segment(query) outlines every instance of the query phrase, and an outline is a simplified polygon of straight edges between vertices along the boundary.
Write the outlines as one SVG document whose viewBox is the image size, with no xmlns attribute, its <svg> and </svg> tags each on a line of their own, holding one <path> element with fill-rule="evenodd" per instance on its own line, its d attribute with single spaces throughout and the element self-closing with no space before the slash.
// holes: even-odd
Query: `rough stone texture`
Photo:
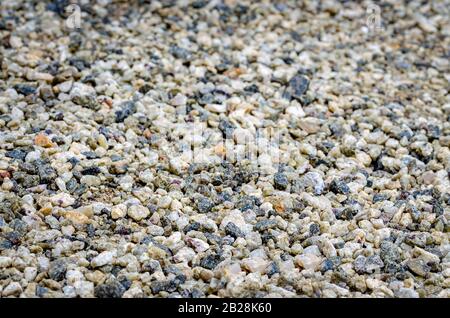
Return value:
<svg viewBox="0 0 450 318">
<path fill-rule="evenodd" d="M 379 8 L 379 19 L 367 8 L 368 2 L 331 0 L 325 1 L 190 1 L 76 1 L 83 12 L 79 31 L 68 28 L 66 1 L 9 1 L 0 1 L 0 297 L 104 297 L 113 298 L 160 297 L 430 297 L 449 298 L 450 260 L 449 224 L 450 208 L 450 159 L 449 35 L 448 1 L 383 1 Z"/>
</svg>

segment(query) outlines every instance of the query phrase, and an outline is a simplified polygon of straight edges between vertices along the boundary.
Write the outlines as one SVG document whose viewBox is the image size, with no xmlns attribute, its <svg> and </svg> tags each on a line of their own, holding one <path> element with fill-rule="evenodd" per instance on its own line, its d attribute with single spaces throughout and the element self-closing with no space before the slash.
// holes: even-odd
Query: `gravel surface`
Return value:
<svg viewBox="0 0 450 318">
<path fill-rule="evenodd" d="M 0 297 L 450 297 L 450 253 L 449 230 L 450 202 L 450 36 L 449 1 L 381 1 L 377 7 L 368 2 L 326 1 L 243 1 L 225 0 L 143 1 L 81 0 L 67 11 L 71 1 L 6 0 L 0 3 Z"/>
</svg>

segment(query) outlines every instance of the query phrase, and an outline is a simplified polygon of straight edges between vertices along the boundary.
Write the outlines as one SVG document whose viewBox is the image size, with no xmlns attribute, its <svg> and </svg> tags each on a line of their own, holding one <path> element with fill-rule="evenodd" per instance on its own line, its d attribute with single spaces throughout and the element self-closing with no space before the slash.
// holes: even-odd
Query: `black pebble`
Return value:
<svg viewBox="0 0 450 318">
<path fill-rule="evenodd" d="M 27 154 L 27 152 L 17 149 L 13 149 L 15 150 L 7 151 L 5 154 L 6 157 L 8 157 L 21 160 L 24 161 Z"/>
<path fill-rule="evenodd" d="M 206 198 L 200 198 L 197 203 L 197 207 L 200 213 L 207 213 L 211 211 L 211 210 L 214 206 L 213 202 Z"/>
<path fill-rule="evenodd" d="M 287 178 L 286 175 L 280 172 L 274 174 L 274 185 L 277 190 L 284 190 L 287 188 L 288 184 L 289 183 Z"/>
<path fill-rule="evenodd" d="M 373 195 L 373 200 L 372 198 L 373 203 L 385 201 L 387 198 L 387 196 L 386 195 L 377 193 Z"/>
<path fill-rule="evenodd" d="M 221 129 L 224 138 L 231 138 L 234 129 L 235 127 L 227 120 L 223 119 L 219 121 L 219 125 L 218 127 L 220 131 Z"/>
<path fill-rule="evenodd" d="M 115 119 L 116 123 L 118 123 L 122 122 L 128 117 L 136 112 L 137 108 L 135 102 L 131 101 L 127 101 L 123 103 L 122 103 L 121 107 L 122 109 L 118 111 L 115 112 L 116 117 Z"/>
<path fill-rule="evenodd" d="M 14 89 L 19 93 L 26 96 L 29 95 L 33 94 L 36 92 L 36 88 L 32 86 L 25 84 L 16 84 L 15 86 L 14 84 Z"/>
<path fill-rule="evenodd" d="M 242 232 L 234 223 L 230 222 L 226 225 L 225 230 L 225 232 L 226 234 L 231 236 L 235 238 L 242 237 L 244 237 L 244 235 Z"/>
<path fill-rule="evenodd" d="M 109 283 L 101 284 L 95 287 L 94 292 L 94 296 L 98 298 L 121 298 L 125 291 L 126 290 L 124 286 L 119 282 L 115 280 L 113 280 L 113 281 Z"/>
<path fill-rule="evenodd" d="M 53 261 L 50 265 L 48 273 L 50 278 L 56 281 L 60 281 L 64 279 L 67 268 L 67 266 L 66 262 L 62 259 L 58 259 L 58 260 Z"/>
<path fill-rule="evenodd" d="M 432 210 L 433 213 L 439 216 L 444 214 L 444 209 L 440 203 L 438 202 L 434 202 Z"/>
<path fill-rule="evenodd" d="M 40 297 L 44 297 L 45 294 L 48 293 L 48 288 L 38 285 L 37 285 L 35 290 L 36 296 Z"/>
<path fill-rule="evenodd" d="M 79 160 L 75 157 L 70 157 L 72 158 L 68 159 L 68 162 L 71 163 L 72 167 L 72 168 L 76 166 L 79 162 Z"/>
<path fill-rule="evenodd" d="M 212 270 L 220 263 L 220 256 L 218 255 L 208 255 L 201 260 L 200 265 L 202 267 Z"/>
<path fill-rule="evenodd" d="M 261 232 L 269 229 L 276 226 L 277 222 L 274 220 L 269 220 L 265 219 L 267 220 L 262 220 L 258 222 L 254 225 L 254 229 L 257 231 Z"/>
<path fill-rule="evenodd" d="M 95 236 L 95 227 L 91 224 L 87 224 L 86 229 L 86 231 L 88 235 L 88 237 L 92 237 Z"/>
<path fill-rule="evenodd" d="M 316 223 L 312 223 L 314 224 L 311 224 L 309 228 L 309 232 L 310 236 L 314 236 L 318 234 L 320 234 L 320 226 Z"/>
<path fill-rule="evenodd" d="M 101 172 L 100 168 L 96 166 L 91 166 L 93 167 L 89 167 L 82 170 L 81 173 L 83 175 L 97 175 Z"/>
<path fill-rule="evenodd" d="M 287 91 L 290 95 L 292 97 L 296 99 L 300 99 L 301 98 L 303 94 L 305 94 L 308 89 L 309 85 L 309 81 L 308 78 L 303 75 L 297 75 L 290 79 L 289 84 Z"/>
<path fill-rule="evenodd" d="M 183 229 L 184 233 L 188 233 L 188 232 L 193 230 L 196 231 L 200 229 L 200 223 L 196 222 L 194 222 L 189 224 Z"/>
<path fill-rule="evenodd" d="M 256 84 L 252 84 L 250 85 L 245 87 L 244 90 L 245 92 L 254 93 L 258 93 L 259 91 L 259 89 L 257 85 Z"/>
<path fill-rule="evenodd" d="M 348 186 L 345 182 L 338 180 L 337 181 L 336 179 L 332 181 L 330 185 L 330 190 L 335 193 L 347 194 L 351 191 L 350 190 Z"/>
<path fill-rule="evenodd" d="M 269 278 L 275 274 L 278 273 L 280 273 L 280 270 L 278 266 L 275 262 L 272 262 L 269 266 L 266 272 Z"/>
<path fill-rule="evenodd" d="M 187 60 L 191 57 L 191 52 L 186 49 L 180 47 L 176 45 L 174 45 L 170 47 L 169 52 L 172 55 L 176 58 L 178 59 Z"/>
</svg>

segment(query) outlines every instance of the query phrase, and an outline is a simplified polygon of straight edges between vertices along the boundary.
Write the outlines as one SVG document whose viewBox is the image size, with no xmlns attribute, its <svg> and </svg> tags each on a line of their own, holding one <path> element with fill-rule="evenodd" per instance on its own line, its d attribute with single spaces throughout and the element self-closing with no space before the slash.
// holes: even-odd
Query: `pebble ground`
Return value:
<svg viewBox="0 0 450 318">
<path fill-rule="evenodd" d="M 79 1 L 73 11 L 65 12 L 71 1 L 0 1 L 0 297 L 450 297 L 450 245 L 449 241 L 450 175 L 450 25 L 448 1 L 380 1 L 376 7 L 365 1 L 140 1 Z"/>
</svg>

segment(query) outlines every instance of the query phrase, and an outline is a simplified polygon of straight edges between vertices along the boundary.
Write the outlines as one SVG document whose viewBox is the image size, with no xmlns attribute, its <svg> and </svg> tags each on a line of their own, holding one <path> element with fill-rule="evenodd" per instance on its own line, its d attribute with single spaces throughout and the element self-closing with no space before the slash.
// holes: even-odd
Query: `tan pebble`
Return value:
<svg viewBox="0 0 450 318">
<path fill-rule="evenodd" d="M 166 255 L 166 252 L 162 249 L 154 245 L 151 245 L 148 249 L 148 255 L 153 259 L 165 259 Z"/>
<path fill-rule="evenodd" d="M 39 211 L 41 213 L 46 216 L 51 214 L 52 212 L 52 204 L 49 202 L 43 206 Z"/>
<path fill-rule="evenodd" d="M 248 271 L 251 272 L 256 272 L 263 273 L 264 271 L 267 267 L 269 263 L 265 260 L 261 258 L 257 257 L 255 258 L 248 258 L 243 260 L 242 263 L 242 267 Z"/>
<path fill-rule="evenodd" d="M 210 282 L 213 277 L 214 276 L 212 271 L 211 270 L 203 269 L 200 273 L 200 277 L 203 281 L 208 282 Z"/>
<path fill-rule="evenodd" d="M 37 134 L 34 140 L 35 145 L 46 148 L 49 148 L 53 146 L 53 144 L 49 138 L 49 137 L 43 134 Z"/>
<path fill-rule="evenodd" d="M 67 211 L 64 216 L 65 216 L 65 218 L 77 224 L 85 224 L 89 223 L 89 218 L 85 215 L 79 212 L 75 211 Z"/>
<path fill-rule="evenodd" d="M 284 206 L 281 200 L 276 200 L 278 201 L 274 202 L 273 206 L 276 212 L 279 213 L 283 213 L 285 210 Z"/>
<path fill-rule="evenodd" d="M 310 134 L 317 133 L 320 129 L 320 123 L 314 118 L 308 117 L 310 118 L 304 118 L 299 120 L 298 124 L 300 128 Z"/>
<path fill-rule="evenodd" d="M 226 104 L 209 104 L 205 106 L 205 110 L 206 109 L 209 111 L 216 113 L 225 113 L 227 109 Z"/>
<path fill-rule="evenodd" d="M 223 74 L 226 76 L 232 78 L 236 78 L 245 73 L 245 71 L 241 68 L 237 67 L 239 68 L 233 68 L 229 70 L 228 70 Z"/>
<path fill-rule="evenodd" d="M 364 276 L 360 275 L 362 276 L 357 276 L 354 280 L 354 284 L 356 289 L 362 292 L 365 292 L 367 288 L 367 285 Z"/>
<path fill-rule="evenodd" d="M 426 171 L 422 176 L 423 182 L 428 185 L 431 184 L 433 184 L 435 180 L 435 174 L 431 171 Z"/>
<path fill-rule="evenodd" d="M 114 206 L 111 210 L 111 216 L 113 219 L 117 219 L 125 217 L 127 213 L 127 209 L 126 205 L 122 204 L 118 204 L 120 205 Z"/>
<path fill-rule="evenodd" d="M 111 99 L 110 98 L 106 98 L 102 100 L 102 103 L 106 104 L 109 108 L 112 108 L 113 103 Z"/>
<path fill-rule="evenodd" d="M 367 154 L 363 152 L 358 152 L 356 155 L 356 157 L 357 161 L 365 166 L 369 166 L 370 165 L 372 161 L 371 157 Z"/>
<path fill-rule="evenodd" d="M 106 149 L 108 149 L 108 143 L 106 137 L 102 134 L 100 134 L 97 139 L 98 145 L 103 148 Z"/>
<path fill-rule="evenodd" d="M 223 144 L 221 143 L 217 144 L 214 148 L 214 153 L 219 156 L 224 156 L 226 152 L 226 150 Z"/>
<path fill-rule="evenodd" d="M 45 73 L 33 71 L 29 71 L 26 76 L 28 80 L 34 81 L 35 80 L 41 81 L 52 82 L 54 77 L 50 74 L 49 73 Z"/>
<path fill-rule="evenodd" d="M 0 178 L 2 179 L 6 178 L 10 178 L 11 176 L 9 172 L 4 170 L 0 170 Z"/>
<path fill-rule="evenodd" d="M 372 278 L 371 279 L 370 277 L 366 279 L 366 284 L 369 289 L 374 290 L 381 287 L 382 282 L 379 280 Z"/>
<path fill-rule="evenodd" d="M 89 272 L 85 274 L 86 279 L 96 284 L 102 284 L 105 278 L 105 274 L 98 270 L 97 270 L 93 272 Z"/>
<path fill-rule="evenodd" d="M 60 290 L 62 286 L 61 285 L 61 284 L 54 280 L 50 279 L 43 279 L 41 282 L 42 284 L 52 290 Z"/>
<path fill-rule="evenodd" d="M 302 255 L 297 255 L 294 259 L 296 264 L 304 269 L 308 269 L 317 270 L 321 262 L 321 258 L 313 254 L 300 254 Z"/>
<path fill-rule="evenodd" d="M 152 136 L 152 134 L 149 129 L 145 129 L 143 132 L 143 136 L 148 139 Z"/>
<path fill-rule="evenodd" d="M 91 218 L 94 214 L 94 213 L 92 205 L 86 205 L 88 206 L 83 206 L 73 211 L 83 214 L 89 218 Z"/>
</svg>

